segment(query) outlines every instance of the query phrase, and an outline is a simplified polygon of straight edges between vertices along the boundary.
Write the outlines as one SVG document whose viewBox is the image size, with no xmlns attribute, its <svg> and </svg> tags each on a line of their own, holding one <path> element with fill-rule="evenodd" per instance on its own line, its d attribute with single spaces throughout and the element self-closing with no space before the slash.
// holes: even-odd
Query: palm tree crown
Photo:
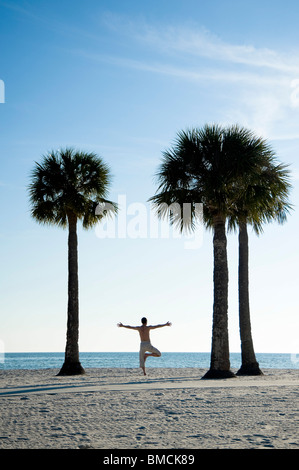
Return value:
<svg viewBox="0 0 299 470">
<path fill-rule="evenodd" d="M 249 175 L 244 179 L 238 181 L 236 185 L 235 198 L 228 220 L 228 230 L 235 230 L 241 222 L 248 223 L 253 226 L 254 231 L 258 234 L 263 233 L 263 224 L 276 220 L 281 224 L 285 222 L 289 213 L 293 206 L 289 201 L 289 193 L 291 186 L 289 179 L 289 174 L 288 165 L 276 163 L 273 157 L 266 163 L 259 159 L 259 155 L 257 153 L 257 168 L 259 164 L 259 169 L 256 173 Z"/>
<path fill-rule="evenodd" d="M 95 153 L 85 153 L 69 148 L 63 150 L 53 151 L 44 157 L 42 163 L 37 163 L 32 173 L 32 182 L 29 187 L 30 200 L 32 207 L 32 215 L 39 223 L 53 224 L 67 228 L 67 215 L 71 213 L 81 220 L 84 228 L 88 228 L 95 224 L 99 221 L 99 217 L 96 213 L 96 207 L 99 202 L 105 202 L 112 213 L 116 211 L 116 205 L 105 199 L 111 180 L 109 167 Z"/>
</svg>

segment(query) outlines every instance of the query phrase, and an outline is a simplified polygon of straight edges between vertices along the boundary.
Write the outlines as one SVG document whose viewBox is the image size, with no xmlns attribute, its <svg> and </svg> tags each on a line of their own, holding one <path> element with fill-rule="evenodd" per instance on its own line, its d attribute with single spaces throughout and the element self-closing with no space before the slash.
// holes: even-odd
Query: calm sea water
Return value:
<svg viewBox="0 0 299 470">
<path fill-rule="evenodd" d="M 0 363 L 0 370 L 13 369 L 33 369 L 60 368 L 64 360 L 64 353 L 35 353 L 5 353 L 2 357 Z M 80 359 L 81 363 L 84 368 L 135 368 L 139 367 L 139 356 L 137 352 L 80 352 Z M 184 368 L 188 367 L 203 368 L 209 368 L 210 364 L 210 353 L 184 353 L 166 352 L 159 358 L 148 358 L 147 363 L 147 367 L 167 368 Z M 261 368 L 290 369 L 299 369 L 299 355 L 283 354 L 269 354 L 256 354 L 257 359 Z M 230 358 L 231 368 L 239 368 L 241 363 L 240 353 L 231 353 Z"/>
</svg>

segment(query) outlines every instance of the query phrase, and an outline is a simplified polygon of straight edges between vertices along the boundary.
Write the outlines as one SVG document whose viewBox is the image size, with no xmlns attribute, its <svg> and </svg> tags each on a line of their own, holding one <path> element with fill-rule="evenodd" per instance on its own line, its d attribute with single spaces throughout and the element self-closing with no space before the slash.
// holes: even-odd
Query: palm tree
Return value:
<svg viewBox="0 0 299 470">
<path fill-rule="evenodd" d="M 110 171 L 107 165 L 96 154 L 80 152 L 70 148 L 54 151 L 43 157 L 42 163 L 36 163 L 32 173 L 32 181 L 29 187 L 29 193 L 31 205 L 31 214 L 36 221 L 43 224 L 52 224 L 64 228 L 68 228 L 68 293 L 67 326 L 65 361 L 58 375 L 70 375 L 83 374 L 84 370 L 80 363 L 78 341 L 79 329 L 78 276 L 77 221 L 82 220 L 83 228 L 88 229 L 97 223 L 99 219 L 116 211 L 116 205 L 105 199 L 111 179 Z M 96 215 L 97 203 L 105 203 L 106 205 L 100 216 Z"/>
<path fill-rule="evenodd" d="M 248 136 L 244 130 L 234 127 L 226 129 L 216 125 L 207 125 L 200 129 L 194 129 L 179 133 L 173 147 L 163 153 L 163 160 L 157 174 L 158 185 L 157 194 L 150 199 L 156 208 L 160 217 L 169 217 L 172 223 L 177 223 L 182 230 L 186 225 L 193 230 L 196 217 L 195 202 L 203 202 L 203 218 L 205 225 L 213 230 L 214 279 L 214 294 L 212 340 L 211 362 L 209 371 L 205 374 L 204 378 L 216 378 L 235 377 L 230 370 L 228 333 L 228 273 L 227 254 L 226 221 L 232 210 L 236 189 L 236 182 L 252 171 L 253 160 L 249 150 L 245 145 Z M 187 221 L 170 210 L 164 208 L 177 203 L 182 208 L 184 203 L 190 203 L 192 208 L 191 217 Z"/>
<path fill-rule="evenodd" d="M 255 171 L 239 182 L 238 195 L 235 200 L 235 207 L 232 211 L 232 215 L 229 219 L 228 228 L 234 230 L 239 227 L 239 269 L 238 273 L 239 291 L 239 317 L 241 344 L 241 351 L 242 363 L 237 375 L 262 375 L 255 355 L 251 330 L 249 295 L 249 254 L 247 225 L 251 224 L 258 236 L 263 230 L 263 224 L 277 219 L 279 223 L 284 223 L 291 206 L 288 201 L 288 196 L 290 185 L 288 178 L 289 173 L 286 166 L 282 164 L 276 164 L 274 152 L 264 139 L 249 134 L 248 146 L 251 147 L 256 163 Z"/>
</svg>

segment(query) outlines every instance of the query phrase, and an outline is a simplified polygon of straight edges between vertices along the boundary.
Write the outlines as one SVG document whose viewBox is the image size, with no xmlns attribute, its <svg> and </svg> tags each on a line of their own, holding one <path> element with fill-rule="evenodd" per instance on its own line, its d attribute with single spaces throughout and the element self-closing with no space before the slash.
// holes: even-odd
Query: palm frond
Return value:
<svg viewBox="0 0 299 470">
<path fill-rule="evenodd" d="M 74 213 L 78 219 L 82 219 L 83 225 L 86 229 L 99 221 L 95 213 L 95 208 L 98 203 L 106 198 L 111 180 L 111 175 L 109 167 L 104 163 L 102 159 L 95 154 L 78 151 L 72 148 L 67 148 L 56 151 L 52 151 L 43 157 L 41 163 L 36 163 L 31 175 L 31 182 L 28 188 L 31 207 L 31 215 L 40 223 L 45 223 L 54 224 L 65 227 L 67 223 L 67 213 L 70 212 Z M 111 211 L 116 211 L 116 207 L 115 203 L 111 203 Z"/>
</svg>

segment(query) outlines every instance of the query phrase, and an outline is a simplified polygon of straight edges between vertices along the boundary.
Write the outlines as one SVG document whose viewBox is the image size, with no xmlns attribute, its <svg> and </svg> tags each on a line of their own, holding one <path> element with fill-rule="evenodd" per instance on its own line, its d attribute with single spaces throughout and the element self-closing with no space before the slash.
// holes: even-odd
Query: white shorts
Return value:
<svg viewBox="0 0 299 470">
<path fill-rule="evenodd" d="M 140 351 L 139 355 L 140 361 L 140 367 L 144 367 L 145 362 L 144 360 L 144 356 L 146 352 L 154 353 L 158 355 L 159 357 L 161 356 L 161 352 L 150 343 L 150 341 L 142 341 L 140 344 Z"/>
</svg>

